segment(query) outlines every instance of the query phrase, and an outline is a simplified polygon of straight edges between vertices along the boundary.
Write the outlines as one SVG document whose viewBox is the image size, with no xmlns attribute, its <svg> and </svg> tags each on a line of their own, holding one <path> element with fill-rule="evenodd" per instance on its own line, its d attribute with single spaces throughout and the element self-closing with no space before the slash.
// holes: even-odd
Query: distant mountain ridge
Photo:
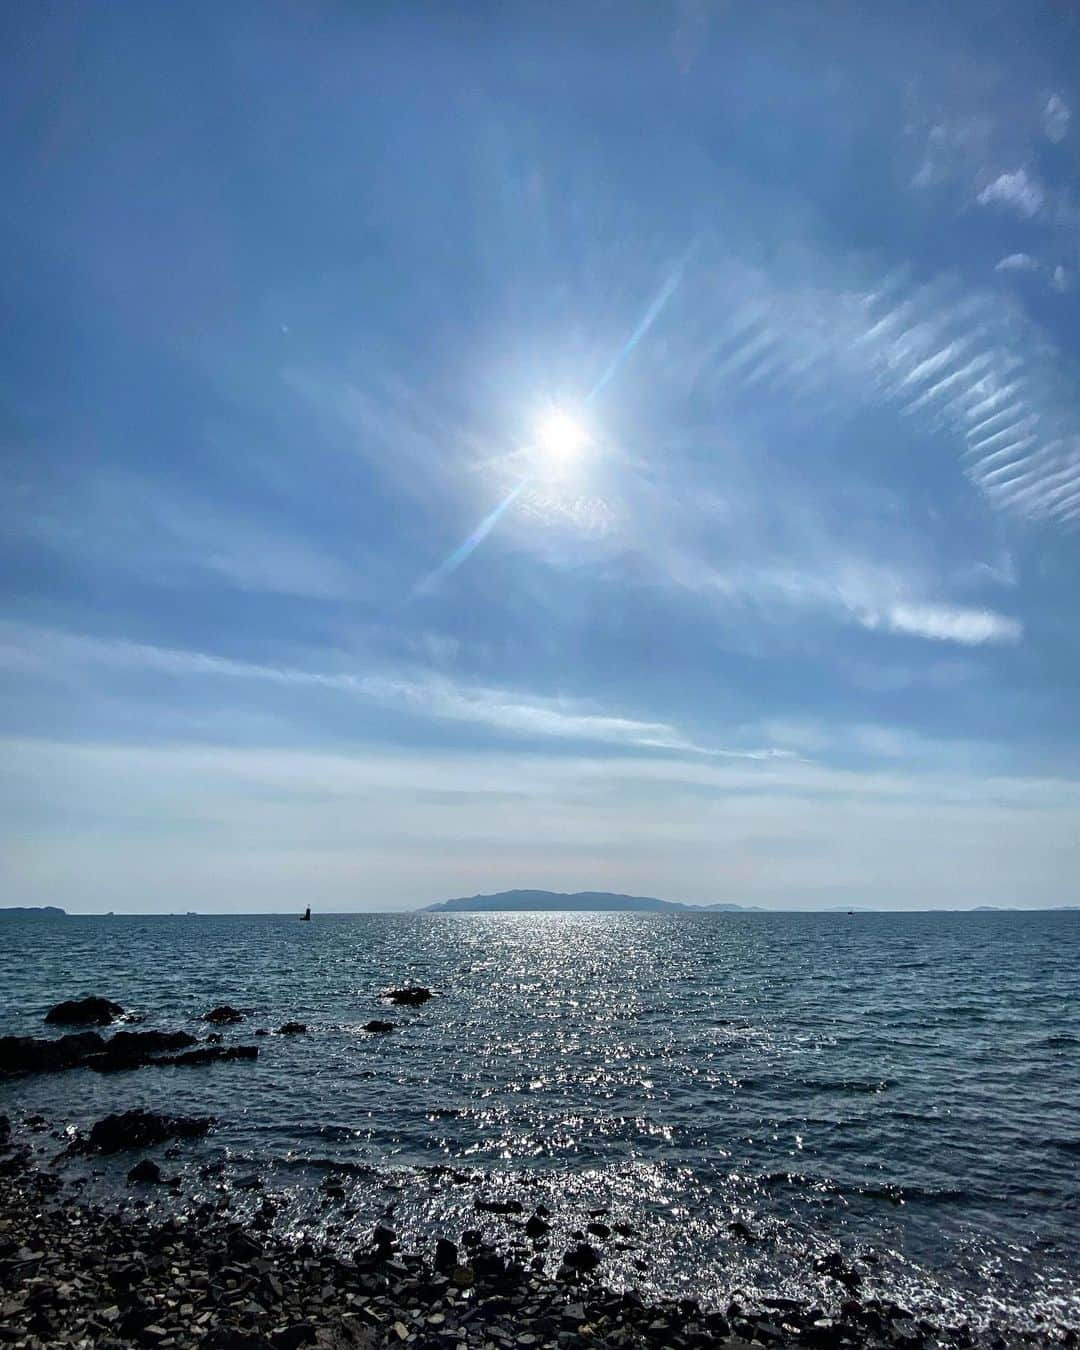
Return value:
<svg viewBox="0 0 1080 1350">
<path fill-rule="evenodd" d="M 731 903 L 719 903 L 706 906 L 692 905 L 650 897 L 633 896 L 615 893 L 589 891 L 572 893 L 563 893 L 540 890 L 511 890 L 498 893 L 450 899 L 423 907 L 421 912 L 561 911 L 580 912 L 610 911 L 655 913 L 659 912 L 760 911 L 759 907 L 743 906 Z"/>
<path fill-rule="evenodd" d="M 0 917 L 13 915 L 22 916 L 47 917 L 66 917 L 66 911 L 61 908 L 53 906 L 11 906 L 7 907 L 0 907 Z"/>
</svg>

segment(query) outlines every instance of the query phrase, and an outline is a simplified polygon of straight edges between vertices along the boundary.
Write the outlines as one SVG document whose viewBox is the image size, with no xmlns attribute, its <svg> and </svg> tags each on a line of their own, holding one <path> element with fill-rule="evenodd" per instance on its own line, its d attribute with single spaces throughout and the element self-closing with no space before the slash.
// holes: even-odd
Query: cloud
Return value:
<svg viewBox="0 0 1080 1350">
<path fill-rule="evenodd" d="M 986 206 L 1001 206 L 1013 210 L 1030 219 L 1039 213 L 1045 201 L 1045 192 L 1041 185 L 1021 167 L 1015 171 L 1001 174 L 979 192 L 977 199 L 980 204 Z"/>
<path fill-rule="evenodd" d="M 1002 258 L 995 266 L 995 271 L 1017 271 L 1028 272 L 1040 270 L 1040 263 L 1030 255 L 1025 253 L 1014 253 Z"/>
<path fill-rule="evenodd" d="M 1059 143 L 1067 136 L 1071 115 L 1071 111 L 1059 94 L 1053 94 L 1048 99 L 1042 113 L 1042 123 L 1045 134 L 1052 142 Z"/>
<path fill-rule="evenodd" d="M 917 419 L 926 430 L 951 435 L 960 450 L 964 471 L 992 505 L 1024 517 L 1070 525 L 1080 518 L 1080 410 L 1069 372 L 1046 332 L 998 294 L 962 289 L 954 278 L 941 277 L 914 286 L 904 272 L 873 278 L 842 270 L 830 274 L 818 256 L 805 259 L 808 282 L 780 284 L 761 270 L 722 266 L 691 290 L 705 308 L 715 287 L 717 312 L 724 314 L 714 333 L 704 330 L 691 312 L 668 345 L 668 362 L 691 396 L 700 397 L 711 382 L 726 390 L 811 403 L 817 416 L 844 416 L 867 407 L 895 408 L 903 418 Z"/>
<path fill-rule="evenodd" d="M 988 610 L 924 604 L 901 604 L 893 607 L 884 617 L 885 624 L 890 631 L 940 641 L 949 641 L 967 645 L 980 645 L 988 643 L 1016 643 L 1021 639 L 1023 630 L 1020 621 Z M 865 625 L 875 628 L 881 620 L 876 617 Z"/>
<path fill-rule="evenodd" d="M 611 889 L 704 903 L 724 900 L 781 907 L 1034 905 L 1063 902 L 1061 877 L 1080 874 L 1080 784 L 1069 778 L 1000 777 L 975 748 L 954 753 L 949 770 L 890 759 L 888 738 L 865 728 L 857 733 L 885 753 L 886 768 L 864 771 L 791 761 L 749 763 L 669 756 L 632 757 L 366 748 L 362 755 L 202 745 L 144 747 L 12 739 L 0 744 L 0 869 L 26 903 L 55 903 L 76 911 L 187 909 L 198 894 L 200 910 L 295 911 L 297 891 L 317 892 L 319 909 L 402 908 L 455 895 L 520 886 Z"/>
<path fill-rule="evenodd" d="M 129 473 L 105 470 L 74 479 L 61 494 L 47 484 L 27 485 L 22 509 L 13 521 L 14 529 L 54 549 L 98 568 L 136 570 L 145 579 L 172 587 L 210 574 L 235 590 L 327 600 L 354 599 L 367 588 L 360 572 L 329 555 L 322 547 L 296 534 L 294 528 L 257 519 L 247 511 Z"/>
<path fill-rule="evenodd" d="M 1058 293 L 1064 293 L 1069 289 L 1071 277 L 1063 265 L 1059 264 L 1054 268 L 1051 278 L 1051 285 Z"/>
<path fill-rule="evenodd" d="M 346 671 L 320 671 L 242 661 L 203 652 L 9 625 L 0 629 L 0 666 L 38 676 L 79 666 L 96 666 L 119 671 L 153 673 L 182 678 L 203 678 L 251 681 L 314 691 L 330 691 L 360 698 L 382 708 L 443 720 L 475 724 L 516 737 L 598 743 L 621 747 L 756 760 L 783 757 L 790 752 L 774 747 L 729 749 L 698 745 L 668 722 L 643 720 L 608 714 L 578 699 L 547 697 L 527 692 L 460 683 L 430 672 L 359 674 Z"/>
<path fill-rule="evenodd" d="M 1019 642 L 1023 632 L 1020 621 L 993 611 L 912 599 L 920 580 L 879 563 L 872 563 L 824 551 L 801 568 L 779 567 L 764 563 L 755 568 L 711 569 L 680 556 L 670 558 L 671 580 L 691 590 L 717 593 L 732 599 L 749 598 L 776 612 L 781 606 L 816 609 L 835 618 L 867 629 L 969 645 Z M 1003 576 L 986 569 L 999 585 Z"/>
</svg>

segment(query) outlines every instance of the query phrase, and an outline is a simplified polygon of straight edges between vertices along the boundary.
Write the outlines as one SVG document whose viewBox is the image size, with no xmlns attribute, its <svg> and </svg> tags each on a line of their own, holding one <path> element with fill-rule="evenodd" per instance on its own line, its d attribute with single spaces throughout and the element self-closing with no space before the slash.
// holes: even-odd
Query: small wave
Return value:
<svg viewBox="0 0 1080 1350">
<path fill-rule="evenodd" d="M 765 1174 L 761 1179 L 764 1186 L 770 1188 L 786 1186 L 801 1190 L 807 1190 L 819 1193 L 839 1193 L 840 1189 L 837 1183 L 827 1178 L 813 1176 L 794 1171 L 778 1171 Z"/>
<path fill-rule="evenodd" d="M 1050 1138 L 1043 1141 L 1045 1147 L 1049 1147 L 1056 1148 L 1068 1154 L 1076 1156 L 1080 1156 L 1080 1138 Z"/>
<path fill-rule="evenodd" d="M 869 1080 L 851 1079 L 839 1079 L 837 1080 L 810 1080 L 804 1085 L 807 1090 L 819 1092 L 831 1092 L 874 1095 L 884 1092 L 896 1085 L 896 1080 L 890 1079 Z"/>
<path fill-rule="evenodd" d="M 321 1157 L 308 1158 L 296 1156 L 276 1158 L 273 1163 L 277 1169 L 303 1171 L 321 1171 L 359 1177 L 374 1177 L 380 1173 L 380 1169 L 369 1164 L 344 1161 Z"/>
<path fill-rule="evenodd" d="M 929 1206 L 963 1204 L 971 1202 L 974 1198 L 972 1192 L 962 1188 L 922 1188 L 924 1187 L 885 1184 L 881 1186 L 868 1186 L 858 1188 L 858 1194 L 870 1199 L 880 1199 L 895 1205 L 918 1204 Z"/>
</svg>

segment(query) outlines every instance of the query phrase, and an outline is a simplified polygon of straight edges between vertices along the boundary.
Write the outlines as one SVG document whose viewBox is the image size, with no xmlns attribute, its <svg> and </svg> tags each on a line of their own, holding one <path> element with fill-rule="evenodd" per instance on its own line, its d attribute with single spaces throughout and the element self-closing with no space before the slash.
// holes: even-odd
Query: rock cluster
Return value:
<svg viewBox="0 0 1080 1350">
<path fill-rule="evenodd" d="M 198 1044 L 195 1036 L 182 1032 L 118 1031 L 107 1039 L 97 1032 L 74 1033 L 54 1039 L 23 1037 L 0 1037 L 0 1077 L 63 1071 L 81 1067 L 104 1073 L 123 1071 L 154 1065 L 195 1066 L 223 1060 L 254 1059 L 259 1054 L 256 1046 L 204 1047 L 194 1050 L 187 1049 Z"/>
</svg>

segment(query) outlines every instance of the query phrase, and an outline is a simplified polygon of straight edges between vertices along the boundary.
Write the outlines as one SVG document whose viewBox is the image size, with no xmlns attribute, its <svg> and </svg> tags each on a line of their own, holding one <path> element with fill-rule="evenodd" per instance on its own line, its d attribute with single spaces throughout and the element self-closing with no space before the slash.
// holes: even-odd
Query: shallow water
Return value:
<svg viewBox="0 0 1080 1350">
<path fill-rule="evenodd" d="M 638 1230 L 604 1261 L 610 1282 L 721 1299 L 736 1289 L 833 1301 L 843 1290 L 812 1272 L 812 1256 L 840 1248 L 866 1263 L 866 1289 L 953 1319 L 1080 1322 L 1080 913 L 751 915 L 488 914 L 319 916 L 309 925 L 288 916 L 5 920 L 0 928 L 0 1031 L 43 1034 L 42 1013 L 59 998 L 98 992 L 146 1015 L 148 1027 L 201 1029 L 192 1020 L 215 1003 L 230 1002 L 250 1015 L 226 1040 L 251 1043 L 253 1028 L 302 1019 L 308 1036 L 261 1038 L 258 1062 L 99 1075 L 82 1070 L 0 1086 L 4 1107 L 78 1125 L 130 1105 L 212 1112 L 220 1124 L 209 1140 L 178 1152 L 188 1199 L 255 1171 L 288 1200 L 288 1223 L 349 1247 L 376 1216 L 419 1238 L 472 1225 L 505 1238 L 516 1220 L 473 1213 L 478 1192 L 546 1203 L 559 1216 L 551 1251 L 600 1208 Z M 425 983 L 442 995 L 419 1010 L 388 1009 L 378 993 L 400 983 Z M 345 1179 L 346 1197 L 329 1204 L 317 1187 L 330 1171 Z M 376 1015 L 399 1023 L 392 1036 L 368 1036 L 360 1027 Z M 131 1161 L 108 1164 L 93 1186 L 113 1187 Z M 198 1165 L 223 1160 L 222 1178 L 199 1179 Z M 740 1220 L 756 1238 L 748 1244 L 729 1226 Z"/>
</svg>

